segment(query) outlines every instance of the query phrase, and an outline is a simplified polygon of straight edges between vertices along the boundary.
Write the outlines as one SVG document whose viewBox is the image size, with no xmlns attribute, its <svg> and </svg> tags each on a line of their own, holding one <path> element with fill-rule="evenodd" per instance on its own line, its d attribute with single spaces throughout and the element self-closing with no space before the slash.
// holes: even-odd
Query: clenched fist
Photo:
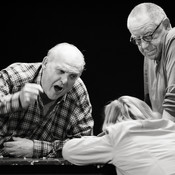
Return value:
<svg viewBox="0 0 175 175">
<path fill-rule="evenodd" d="M 30 83 L 26 83 L 25 85 L 20 92 L 20 101 L 23 108 L 27 108 L 28 106 L 36 101 L 39 94 L 41 91 L 43 94 L 43 90 L 42 87 L 38 84 Z"/>
</svg>

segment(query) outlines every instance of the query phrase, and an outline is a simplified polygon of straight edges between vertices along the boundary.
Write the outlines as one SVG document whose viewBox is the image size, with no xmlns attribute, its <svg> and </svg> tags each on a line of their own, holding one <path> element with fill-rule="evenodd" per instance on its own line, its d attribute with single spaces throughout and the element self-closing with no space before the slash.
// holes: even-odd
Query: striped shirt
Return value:
<svg viewBox="0 0 175 175">
<path fill-rule="evenodd" d="M 0 71 L 0 146 L 2 147 L 4 141 L 6 141 L 12 137 L 12 136 L 25 138 L 33 140 L 34 144 L 33 157 L 54 156 L 60 156 L 61 151 L 63 146 L 66 141 L 74 137 L 79 137 L 83 135 L 91 135 L 94 123 L 92 116 L 92 108 L 87 90 L 81 78 L 77 79 L 71 90 L 60 99 L 56 101 L 54 105 L 52 110 L 47 113 L 47 115 L 44 115 L 44 111 L 45 107 L 43 104 L 42 99 L 40 95 L 34 104 L 30 104 L 27 109 L 22 109 L 19 98 L 19 92 L 23 86 L 27 83 L 35 83 L 40 84 L 41 79 L 42 69 L 41 63 L 15 63 Z"/>
</svg>

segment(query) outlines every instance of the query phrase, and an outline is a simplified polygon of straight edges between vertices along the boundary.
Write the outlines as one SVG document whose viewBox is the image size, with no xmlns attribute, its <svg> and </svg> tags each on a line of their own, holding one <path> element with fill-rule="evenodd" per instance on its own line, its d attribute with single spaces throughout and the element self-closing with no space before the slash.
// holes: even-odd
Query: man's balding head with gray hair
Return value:
<svg viewBox="0 0 175 175">
<path fill-rule="evenodd" d="M 128 17 L 127 22 L 127 27 L 130 28 L 130 25 L 134 19 L 135 19 L 139 20 L 144 14 L 146 16 L 147 15 L 153 22 L 157 24 L 162 20 L 166 18 L 167 18 L 167 16 L 163 9 L 159 6 L 153 3 L 146 2 L 148 3 L 143 3 L 139 4 L 133 8 Z"/>
<path fill-rule="evenodd" d="M 84 56 L 80 50 L 74 45 L 69 43 L 63 42 L 64 43 L 60 43 L 53 47 L 49 50 L 47 55 L 50 60 L 64 56 L 64 58 L 68 58 L 74 60 L 75 65 L 74 66 L 80 71 L 78 72 L 83 72 L 85 65 L 85 61 Z"/>
</svg>

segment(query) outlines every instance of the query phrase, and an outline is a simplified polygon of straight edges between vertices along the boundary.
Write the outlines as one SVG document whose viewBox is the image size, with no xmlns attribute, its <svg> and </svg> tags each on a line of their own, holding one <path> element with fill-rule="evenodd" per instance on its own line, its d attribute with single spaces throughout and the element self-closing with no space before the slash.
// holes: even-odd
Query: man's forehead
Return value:
<svg viewBox="0 0 175 175">
<path fill-rule="evenodd" d="M 80 53 L 75 51 L 69 52 L 71 51 L 64 52 L 66 51 L 62 51 L 55 53 L 55 58 L 62 62 L 64 62 L 64 63 L 74 67 L 81 67 L 83 63 L 83 58 L 81 54 L 80 56 Z"/>
<path fill-rule="evenodd" d="M 61 49 L 55 49 L 51 51 L 49 56 L 52 58 L 53 64 L 55 64 L 56 69 L 60 69 L 66 72 L 67 72 L 75 74 L 80 74 L 82 71 L 84 63 L 84 59 L 81 53 L 79 52 L 75 49 L 68 49 L 64 48 L 63 50 Z"/>
<path fill-rule="evenodd" d="M 130 26 L 136 26 L 144 24 L 146 22 L 147 22 L 151 21 L 150 16 L 149 18 L 148 14 L 143 13 L 141 14 L 139 16 L 139 14 L 135 16 L 130 18 L 129 21 Z"/>
<path fill-rule="evenodd" d="M 59 63 L 56 67 L 56 69 L 65 71 L 66 72 L 72 74 L 80 74 L 80 70 L 76 67 L 68 64 L 63 64 L 59 65 Z"/>
<path fill-rule="evenodd" d="M 130 19 L 129 24 L 129 28 L 131 33 L 135 33 L 135 32 L 137 33 L 139 31 L 145 31 L 146 28 L 151 25 L 153 21 L 152 21 L 148 15 L 144 15 L 144 14 L 141 16 L 137 16 L 133 18 Z"/>
</svg>

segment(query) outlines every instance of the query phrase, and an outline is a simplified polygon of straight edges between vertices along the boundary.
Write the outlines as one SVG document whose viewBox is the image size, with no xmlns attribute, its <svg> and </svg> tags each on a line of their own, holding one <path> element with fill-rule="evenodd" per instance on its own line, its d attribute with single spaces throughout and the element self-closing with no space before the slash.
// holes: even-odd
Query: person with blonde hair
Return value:
<svg viewBox="0 0 175 175">
<path fill-rule="evenodd" d="M 150 107 L 143 101 L 135 97 L 127 96 L 121 96 L 121 97 L 108 103 L 104 108 L 104 120 L 101 133 L 97 136 L 84 136 L 80 138 L 74 138 L 68 141 L 63 147 L 62 154 L 64 159 L 76 165 L 101 164 L 113 164 L 116 168 L 117 175 L 165 175 L 170 175 L 175 174 L 175 123 L 168 119 L 164 119 L 157 113 L 152 111 Z"/>
<path fill-rule="evenodd" d="M 141 119 L 141 120 L 148 119 L 159 118 L 161 117 L 159 113 L 155 112 L 153 112 L 147 104 L 143 101 L 137 98 L 128 96 L 123 96 L 118 99 L 110 102 L 110 103 L 105 106 L 105 117 L 103 125 L 103 131 L 109 125 L 114 124 L 121 121 L 132 120 L 130 119 L 134 120 Z"/>
</svg>

